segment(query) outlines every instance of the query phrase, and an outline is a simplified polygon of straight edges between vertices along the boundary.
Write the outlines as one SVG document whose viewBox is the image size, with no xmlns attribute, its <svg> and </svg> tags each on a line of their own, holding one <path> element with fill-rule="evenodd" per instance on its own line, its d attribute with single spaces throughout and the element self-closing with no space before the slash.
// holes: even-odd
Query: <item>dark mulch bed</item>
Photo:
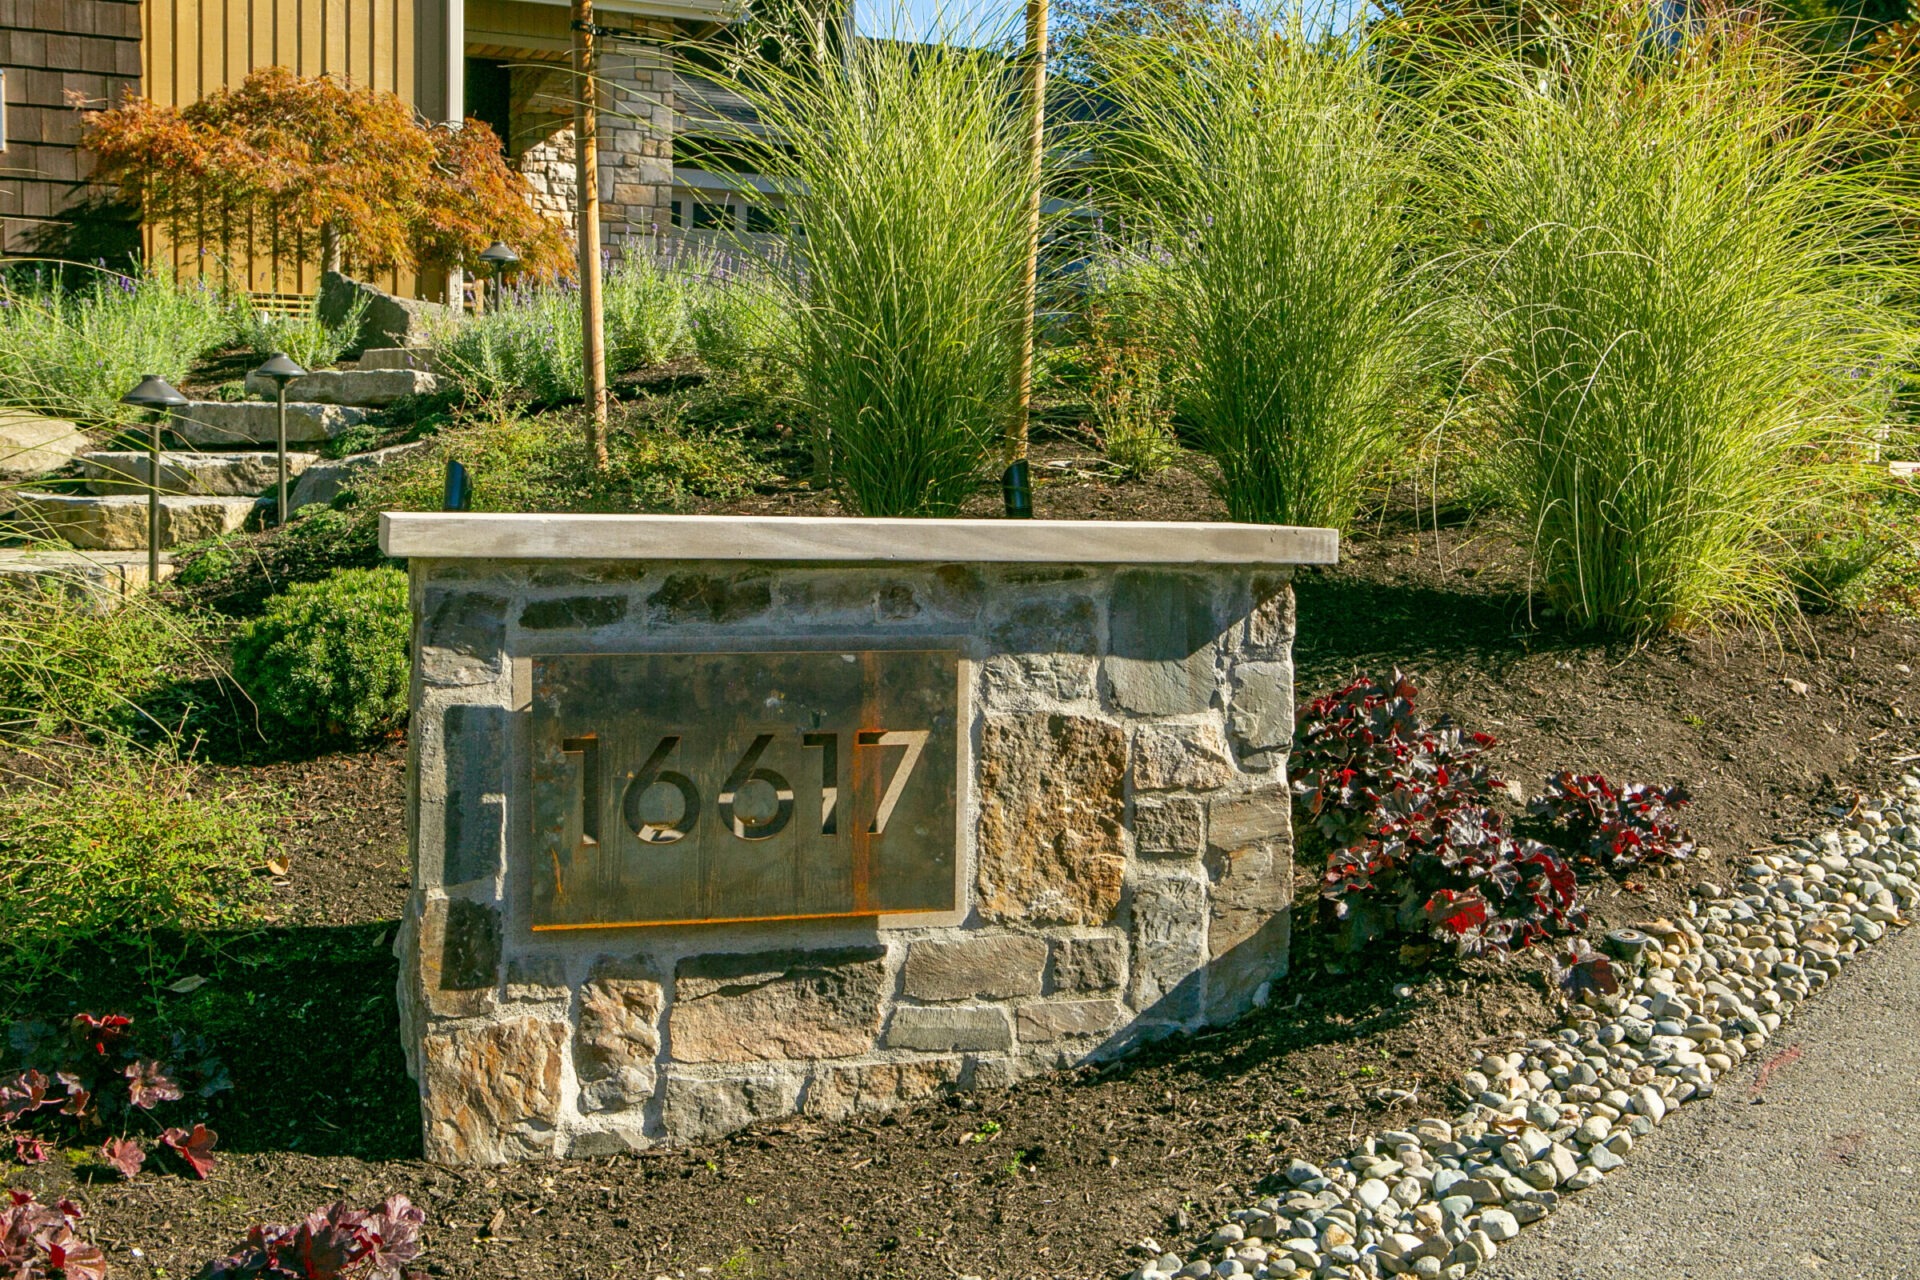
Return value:
<svg viewBox="0 0 1920 1280">
<path fill-rule="evenodd" d="M 1347 973 L 1331 973 L 1315 943 L 1310 866 L 1299 873 L 1295 968 L 1267 1008 L 1220 1032 L 1159 1045 L 1122 1064 L 930 1103 L 884 1120 L 838 1126 L 776 1123 L 700 1149 L 577 1163 L 449 1172 L 420 1163 L 411 1088 L 402 1071 L 392 999 L 391 927 L 404 893 L 401 750 L 272 763 L 250 775 L 288 787 L 300 815 L 273 925 L 247 937 L 186 943 L 178 966 L 213 978 L 188 998 L 157 992 L 130 969 L 100 965 L 32 998 L 45 1013 L 116 1003 L 207 1030 L 225 1047 L 238 1087 L 211 1118 L 229 1154 L 207 1186 L 161 1174 L 124 1186 L 57 1162 L 8 1179 L 49 1192 L 78 1190 L 120 1276 L 177 1277 L 241 1238 L 249 1221 L 287 1219 L 338 1197 L 365 1202 L 399 1190 L 428 1206 L 431 1273 L 471 1280 L 567 1280 L 664 1274 L 1060 1277 L 1115 1275 L 1127 1246 L 1148 1235 L 1170 1242 L 1241 1202 L 1294 1155 L 1326 1159 L 1365 1133 L 1445 1107 L 1444 1085 L 1487 1046 L 1536 1032 L 1553 1016 L 1537 959 L 1402 969 L 1390 949 Z M 1470 525 L 1417 535 L 1388 521 L 1352 542 L 1340 567 L 1301 576 L 1298 670 L 1303 697 L 1361 670 L 1401 666 L 1427 689 L 1431 706 L 1501 737 L 1497 766 L 1532 789 L 1553 765 L 1695 786 L 1691 828 L 1713 850 L 1673 877 L 1609 882 L 1586 891 L 1599 925 L 1675 912 L 1693 880 L 1725 877 L 1749 850 L 1894 777 L 1917 738 L 1908 722 L 1920 628 L 1898 617 L 1821 617 L 1774 636 L 1663 639 L 1639 646 L 1578 640 L 1529 619 L 1520 560 L 1504 535 Z M 1206 519 L 1219 511 L 1200 479 L 1179 473 L 1128 486 L 1068 472 L 1042 490 L 1042 514 Z"/>
</svg>

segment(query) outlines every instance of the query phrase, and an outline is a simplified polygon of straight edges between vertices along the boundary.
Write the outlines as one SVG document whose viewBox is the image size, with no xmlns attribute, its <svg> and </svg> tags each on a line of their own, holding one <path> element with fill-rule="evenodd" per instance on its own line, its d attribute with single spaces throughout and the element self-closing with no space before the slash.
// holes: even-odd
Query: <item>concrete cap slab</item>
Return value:
<svg viewBox="0 0 1920 1280">
<path fill-rule="evenodd" d="M 657 515 L 595 515 L 389 512 L 381 514 L 380 545 L 389 556 L 432 559 L 726 561 L 881 563 L 1021 563 L 1265 565 L 1332 564 L 1338 561 L 1339 537 L 1333 529 L 1229 523 Z"/>
</svg>

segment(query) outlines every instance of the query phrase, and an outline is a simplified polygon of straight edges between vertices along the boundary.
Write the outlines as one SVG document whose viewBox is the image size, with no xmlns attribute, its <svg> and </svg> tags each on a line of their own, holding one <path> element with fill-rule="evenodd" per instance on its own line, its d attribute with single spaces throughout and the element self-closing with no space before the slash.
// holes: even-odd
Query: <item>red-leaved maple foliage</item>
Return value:
<svg viewBox="0 0 1920 1280">
<path fill-rule="evenodd" d="M 572 270 L 570 248 L 562 228 L 532 210 L 524 178 L 505 163 L 498 137 L 484 124 L 470 119 L 458 130 L 427 125 L 395 94 L 270 67 L 252 71 L 238 88 L 221 90 L 180 109 L 135 96 L 115 109 L 87 113 L 83 144 L 98 157 L 97 180 L 117 184 L 148 221 L 236 243 L 251 242 L 280 256 L 318 260 L 326 235 L 336 236 L 344 262 L 363 272 L 402 267 L 475 269 L 480 251 L 497 238 L 514 246 L 527 273 L 562 276 Z"/>
</svg>

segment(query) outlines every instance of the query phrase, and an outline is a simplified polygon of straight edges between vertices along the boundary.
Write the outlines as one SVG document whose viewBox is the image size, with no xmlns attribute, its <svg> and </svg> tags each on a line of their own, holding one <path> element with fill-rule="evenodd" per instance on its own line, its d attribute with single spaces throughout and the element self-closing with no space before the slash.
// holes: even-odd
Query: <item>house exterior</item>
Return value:
<svg viewBox="0 0 1920 1280">
<path fill-rule="evenodd" d="M 87 180 L 92 167 L 80 143 L 81 109 L 116 104 L 129 92 L 182 106 L 272 64 L 390 90 L 435 122 L 477 116 L 500 132 L 510 160 L 530 178 L 536 206 L 558 219 L 570 219 L 574 208 L 570 8 L 564 0 L 0 0 L 0 73 L 4 73 L 6 135 L 0 148 L 0 253 L 33 256 L 52 244 L 131 235 L 126 213 Z M 599 160 L 603 241 L 615 253 L 636 240 L 671 233 L 677 221 L 674 152 L 677 88 L 664 46 L 713 33 L 735 16 L 737 0 L 600 0 L 595 6 L 600 71 Z M 278 260 L 262 246 L 220 261 L 231 283 L 262 295 L 308 295 L 315 288 L 314 264 Z M 209 270 L 211 233 L 148 227 L 138 231 L 146 252 L 187 276 Z M 386 283 L 404 292 L 440 297 L 445 282 L 401 277 Z"/>
</svg>

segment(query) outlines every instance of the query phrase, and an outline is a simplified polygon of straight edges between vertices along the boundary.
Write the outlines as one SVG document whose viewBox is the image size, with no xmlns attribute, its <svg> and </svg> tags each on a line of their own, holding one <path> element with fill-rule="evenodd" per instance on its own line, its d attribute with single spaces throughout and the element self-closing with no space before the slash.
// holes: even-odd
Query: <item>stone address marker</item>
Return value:
<svg viewBox="0 0 1920 1280">
<path fill-rule="evenodd" d="M 393 514 L 383 517 L 383 547 L 410 562 L 415 619 L 412 773 L 414 892 L 398 941 L 403 1037 L 421 1094 L 426 1154 L 451 1164 L 597 1155 L 700 1140 L 796 1112 L 825 1120 L 886 1109 L 945 1089 L 996 1086 L 1244 1013 L 1286 969 L 1292 866 L 1285 758 L 1292 717 L 1292 566 L 1336 559 L 1332 531 L 1212 524 Z"/>
</svg>

